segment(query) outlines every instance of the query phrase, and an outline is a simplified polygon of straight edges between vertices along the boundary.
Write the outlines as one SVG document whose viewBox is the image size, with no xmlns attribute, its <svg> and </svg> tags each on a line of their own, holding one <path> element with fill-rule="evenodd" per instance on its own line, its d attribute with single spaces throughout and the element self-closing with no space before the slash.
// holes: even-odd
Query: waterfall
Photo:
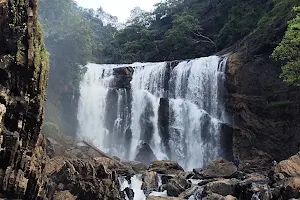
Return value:
<svg viewBox="0 0 300 200">
<path fill-rule="evenodd" d="M 205 166 L 210 160 L 220 157 L 220 125 L 226 121 L 226 115 L 223 104 L 224 87 L 226 58 L 212 56 L 181 62 L 139 63 L 128 65 L 107 65 L 87 64 L 87 71 L 80 84 L 80 96 L 78 112 L 79 129 L 78 136 L 90 140 L 102 150 L 126 160 L 134 160 L 143 143 L 148 143 L 157 159 L 169 159 L 176 160 L 186 169 Z"/>
</svg>

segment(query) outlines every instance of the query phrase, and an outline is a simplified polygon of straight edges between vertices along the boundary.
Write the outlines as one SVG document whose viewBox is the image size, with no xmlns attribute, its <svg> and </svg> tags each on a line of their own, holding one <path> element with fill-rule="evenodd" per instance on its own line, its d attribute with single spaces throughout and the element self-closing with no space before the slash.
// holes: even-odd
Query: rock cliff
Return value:
<svg viewBox="0 0 300 200">
<path fill-rule="evenodd" d="M 12 1 L 2 0 L 0 2 L 0 112 L 0 194 L 0 198 L 17 199 L 36 199 L 42 189 L 44 182 L 44 175 L 43 171 L 46 163 L 45 144 L 44 139 L 40 132 L 41 125 L 43 121 L 44 110 L 43 105 L 45 99 L 46 81 L 47 83 L 49 61 L 42 37 L 42 29 L 37 20 L 37 14 L 38 0 L 16 0 Z"/>
<path fill-rule="evenodd" d="M 279 77 L 281 70 L 280 65 L 270 58 L 271 53 L 275 47 L 269 44 L 275 41 L 280 41 L 285 29 L 285 23 L 280 21 L 274 27 L 270 25 L 263 34 L 256 32 L 250 35 L 230 48 L 223 50 L 220 54 L 226 54 L 229 56 L 227 68 L 227 81 L 226 85 L 228 92 L 226 104 L 227 109 L 231 116 L 233 139 L 233 146 L 234 154 L 240 156 L 242 159 L 255 162 L 263 160 L 270 163 L 272 159 L 280 160 L 285 159 L 299 151 L 300 139 L 300 126 L 299 122 L 300 116 L 300 88 L 285 84 Z"/>
</svg>

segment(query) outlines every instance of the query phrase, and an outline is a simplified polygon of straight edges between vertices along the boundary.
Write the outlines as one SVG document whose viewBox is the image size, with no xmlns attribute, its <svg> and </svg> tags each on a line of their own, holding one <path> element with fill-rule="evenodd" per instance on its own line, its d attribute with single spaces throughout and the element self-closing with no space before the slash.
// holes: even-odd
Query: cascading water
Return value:
<svg viewBox="0 0 300 200">
<path fill-rule="evenodd" d="M 223 85 L 225 77 L 224 72 L 227 59 L 214 56 L 176 63 L 178 64 L 165 62 L 157 63 L 141 63 L 129 65 L 104 65 L 88 64 L 88 69 L 80 85 L 80 100 L 78 112 L 79 127 L 78 136 L 91 139 L 98 147 L 107 152 L 127 160 L 134 160 L 138 152 L 138 146 L 143 142 L 149 144 L 157 159 L 169 159 L 176 160 L 185 168 L 201 167 L 220 155 L 220 124 L 226 120 L 223 104 Z"/>
</svg>

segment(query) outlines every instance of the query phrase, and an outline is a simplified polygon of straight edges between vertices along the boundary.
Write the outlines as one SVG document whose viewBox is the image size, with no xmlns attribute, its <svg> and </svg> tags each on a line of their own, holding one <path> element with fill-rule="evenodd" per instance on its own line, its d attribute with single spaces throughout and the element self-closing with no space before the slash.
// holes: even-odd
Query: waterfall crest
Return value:
<svg viewBox="0 0 300 200">
<path fill-rule="evenodd" d="M 78 136 L 89 139 L 102 150 L 126 160 L 134 160 L 144 142 L 149 145 L 157 159 L 168 159 L 177 160 L 184 168 L 189 169 L 206 165 L 209 161 L 220 156 L 220 126 L 226 119 L 223 102 L 226 58 L 212 56 L 183 62 L 139 63 L 128 65 L 105 65 L 89 64 L 80 86 L 80 96 L 78 112 L 79 129 Z"/>
</svg>

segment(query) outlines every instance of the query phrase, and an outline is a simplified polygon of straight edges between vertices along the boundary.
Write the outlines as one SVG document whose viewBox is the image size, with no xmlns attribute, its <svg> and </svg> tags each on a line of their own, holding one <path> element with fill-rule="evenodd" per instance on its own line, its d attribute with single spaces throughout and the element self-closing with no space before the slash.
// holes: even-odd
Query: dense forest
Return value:
<svg viewBox="0 0 300 200">
<path fill-rule="evenodd" d="M 279 21 L 285 23 L 294 17 L 293 7 L 299 5 L 299 1 L 295 0 L 227 0 L 223 1 L 215 0 L 206 1 L 188 0 L 166 0 L 156 4 L 153 12 L 140 12 L 139 15 L 127 22 L 126 27 L 119 30 L 108 20 L 103 18 L 104 11 L 100 7 L 97 11 L 80 8 L 71 0 L 62 1 L 54 0 L 40 1 L 40 19 L 44 27 L 46 43 L 53 58 L 52 70 L 59 71 L 60 76 L 76 85 L 81 68 L 87 61 L 101 63 L 125 63 L 170 60 L 180 60 L 211 55 L 233 44 L 247 35 L 256 33 L 258 38 L 263 34 L 268 34 L 267 29 L 276 26 Z M 280 41 L 262 41 L 268 42 L 275 48 Z M 116 18 L 110 16 L 112 20 Z"/>
</svg>

